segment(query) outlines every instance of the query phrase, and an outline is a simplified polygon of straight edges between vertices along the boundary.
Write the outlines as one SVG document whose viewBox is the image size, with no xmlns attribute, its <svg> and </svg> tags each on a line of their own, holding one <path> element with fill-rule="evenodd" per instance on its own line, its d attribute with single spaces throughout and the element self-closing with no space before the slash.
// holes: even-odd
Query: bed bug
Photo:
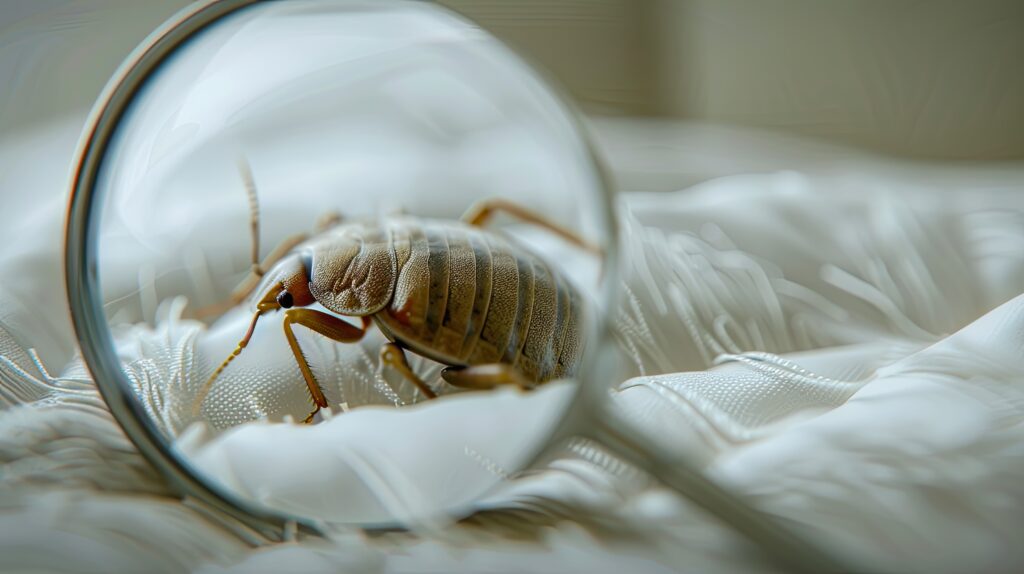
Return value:
<svg viewBox="0 0 1024 574">
<path fill-rule="evenodd" d="M 578 235 L 514 203 L 496 198 L 475 204 L 460 221 L 398 217 L 352 222 L 328 219 L 314 236 L 298 235 L 284 241 L 262 264 L 258 263 L 258 209 L 255 186 L 247 163 L 240 166 L 250 200 L 253 240 L 253 274 L 234 293 L 230 303 L 239 304 L 259 286 L 255 312 L 248 329 L 236 348 L 216 369 L 196 397 L 192 411 L 195 416 L 216 379 L 249 342 L 260 316 L 283 309 L 283 329 L 314 406 L 307 423 L 328 403 L 294 335 L 293 325 L 300 325 L 338 342 L 357 343 L 373 323 L 389 341 L 380 350 L 381 365 L 390 365 L 430 399 L 437 395 L 409 366 L 406 350 L 446 365 L 440 376 L 448 383 L 462 388 L 487 389 L 509 383 L 525 388 L 575 374 L 583 351 L 583 300 L 579 291 L 560 272 L 523 246 L 484 226 L 499 211 L 542 227 L 587 250 L 598 251 Z M 306 307 L 316 302 L 337 315 L 362 318 L 361 328 L 332 314 Z"/>
</svg>

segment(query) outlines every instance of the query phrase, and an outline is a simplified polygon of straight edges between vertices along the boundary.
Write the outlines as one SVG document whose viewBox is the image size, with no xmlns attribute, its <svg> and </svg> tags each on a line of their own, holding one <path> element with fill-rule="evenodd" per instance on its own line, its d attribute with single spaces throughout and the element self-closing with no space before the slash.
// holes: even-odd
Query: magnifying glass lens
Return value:
<svg viewBox="0 0 1024 574">
<path fill-rule="evenodd" d="M 610 299 L 611 268 L 604 262 L 613 238 L 610 192 L 571 111 L 538 75 L 488 33 L 439 7 L 422 2 L 302 1 L 222 4 L 185 16 L 127 68 L 105 103 L 108 140 L 92 149 L 95 180 L 86 242 L 99 274 L 94 293 L 106 340 L 85 338 L 86 357 L 116 355 L 123 368 L 101 383 L 127 395 L 132 424 L 155 432 L 155 449 L 225 495 L 296 517 L 347 523 L 384 524 L 444 513 L 456 515 L 536 456 L 580 390 L 580 376 L 597 347 Z"/>
</svg>

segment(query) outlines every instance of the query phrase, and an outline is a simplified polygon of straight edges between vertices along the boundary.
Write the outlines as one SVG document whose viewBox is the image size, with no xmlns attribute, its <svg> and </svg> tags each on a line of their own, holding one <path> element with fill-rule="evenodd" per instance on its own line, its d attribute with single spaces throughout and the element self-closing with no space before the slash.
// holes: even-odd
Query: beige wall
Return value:
<svg viewBox="0 0 1024 574">
<path fill-rule="evenodd" d="M 0 136 L 68 115 L 78 115 L 91 107 L 109 78 L 128 54 L 157 26 L 187 4 L 188 0 L 0 0 Z"/>
<path fill-rule="evenodd" d="M 618 114 L 651 114 L 656 112 L 656 61 L 653 57 L 657 39 L 652 32 L 654 2 L 647 0 L 441 0 L 438 2 L 473 19 L 517 49 L 520 53 L 547 70 L 554 79 L 575 96 L 590 111 Z"/>
<path fill-rule="evenodd" d="M 902 155 L 933 158 L 1024 159 L 1024 0 L 921 1 L 903 0 L 441 0 L 478 21 L 544 67 L 592 113 L 630 115 L 657 115 L 769 128 Z M 36 0 L 30 3 L 0 3 L 0 123 L 0 133 L 90 106 L 104 82 L 127 52 L 163 19 L 185 4 L 187 0 Z"/>
<path fill-rule="evenodd" d="M 469 15 L 550 69 L 588 109 L 606 113 L 661 114 L 682 118 L 770 128 L 902 155 L 935 158 L 1024 159 L 1024 0 L 924 1 L 884 0 L 444 0 L 446 4 Z"/>
<path fill-rule="evenodd" d="M 659 3 L 666 13 L 660 29 L 659 64 L 666 112 L 683 117 L 777 128 L 790 132 L 824 137 L 889 152 L 934 157 L 1024 158 L 1024 3 L 1019 0 L 989 0 L 956 2 L 777 0 L 669 0 Z"/>
</svg>

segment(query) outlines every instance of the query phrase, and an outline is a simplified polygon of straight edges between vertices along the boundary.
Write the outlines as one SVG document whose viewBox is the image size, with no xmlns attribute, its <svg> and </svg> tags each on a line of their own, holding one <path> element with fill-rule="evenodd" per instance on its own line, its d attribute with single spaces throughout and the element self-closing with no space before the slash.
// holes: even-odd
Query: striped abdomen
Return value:
<svg viewBox="0 0 1024 574">
<path fill-rule="evenodd" d="M 386 335 L 417 353 L 445 364 L 456 366 L 502 363 L 513 365 L 526 378 L 538 382 L 573 374 L 581 354 L 581 329 L 582 299 L 578 292 L 562 275 L 525 249 L 484 230 L 459 223 L 400 220 L 391 225 L 398 272 L 393 298 L 386 308 L 374 315 L 377 324 Z"/>
</svg>

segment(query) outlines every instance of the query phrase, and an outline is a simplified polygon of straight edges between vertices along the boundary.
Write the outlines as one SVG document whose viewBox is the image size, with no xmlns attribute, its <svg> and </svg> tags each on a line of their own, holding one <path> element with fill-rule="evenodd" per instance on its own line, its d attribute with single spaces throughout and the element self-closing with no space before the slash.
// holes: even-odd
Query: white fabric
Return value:
<svg viewBox="0 0 1024 574">
<path fill-rule="evenodd" d="M 624 196 L 622 214 L 627 230 L 627 293 L 616 328 L 637 377 L 624 383 L 614 397 L 623 412 L 664 448 L 698 458 L 710 474 L 821 539 L 830 549 L 880 569 L 943 572 L 1016 570 L 1024 563 L 1013 533 L 1024 531 L 1024 362 L 1024 299 L 1018 298 L 1024 278 L 1024 200 L 1016 193 L 1024 177 L 996 189 L 933 190 L 884 169 L 859 176 L 748 175 L 719 179 L 678 194 Z M 731 535 L 684 502 L 582 443 L 545 472 L 512 481 L 490 514 L 459 528 L 358 548 L 367 542 L 341 531 L 332 545 L 292 545 L 250 552 L 196 509 L 178 503 L 122 437 L 73 361 L 51 380 L 25 350 L 58 339 L 42 358 L 53 368 L 68 338 L 49 336 L 62 319 L 57 298 L 23 287 L 46 277 L 58 263 L 52 242 L 25 243 L 4 262 L 1 351 L 0 481 L 0 568 L 63 571 L 129 571 L 156 565 L 173 572 L 205 565 L 204 571 L 294 568 L 324 572 L 345 568 L 386 572 L 513 570 L 658 570 L 731 571 L 760 568 Z M 121 334 L 141 388 L 167 429 L 178 432 L 190 421 L 159 402 L 173 384 L 194 385 L 194 370 L 208 372 L 232 338 L 204 337 L 198 325 L 177 319 L 169 303 L 156 330 L 144 326 Z M 189 436 L 226 475 L 253 476 L 238 463 L 284 472 L 274 451 L 229 461 L 214 451 L 245 432 L 271 433 L 273 423 L 255 421 L 210 443 Z M 383 411 L 370 416 L 336 416 L 326 424 L 287 432 L 328 433 L 377 429 L 380 417 L 401 417 L 403 411 Z M 449 398 L 419 407 L 416 416 L 449 416 L 450 410 L 482 402 L 513 405 L 524 397 L 497 395 Z M 360 460 L 358 451 L 338 445 L 338 460 Z M 58 203 L 34 221 L 60 221 Z M 375 432 L 379 446 L 399 438 L 387 432 Z M 566 519 L 574 522 L 549 530 L 541 527 Z M 524 536 L 541 538 L 541 542 L 516 542 Z"/>
</svg>

